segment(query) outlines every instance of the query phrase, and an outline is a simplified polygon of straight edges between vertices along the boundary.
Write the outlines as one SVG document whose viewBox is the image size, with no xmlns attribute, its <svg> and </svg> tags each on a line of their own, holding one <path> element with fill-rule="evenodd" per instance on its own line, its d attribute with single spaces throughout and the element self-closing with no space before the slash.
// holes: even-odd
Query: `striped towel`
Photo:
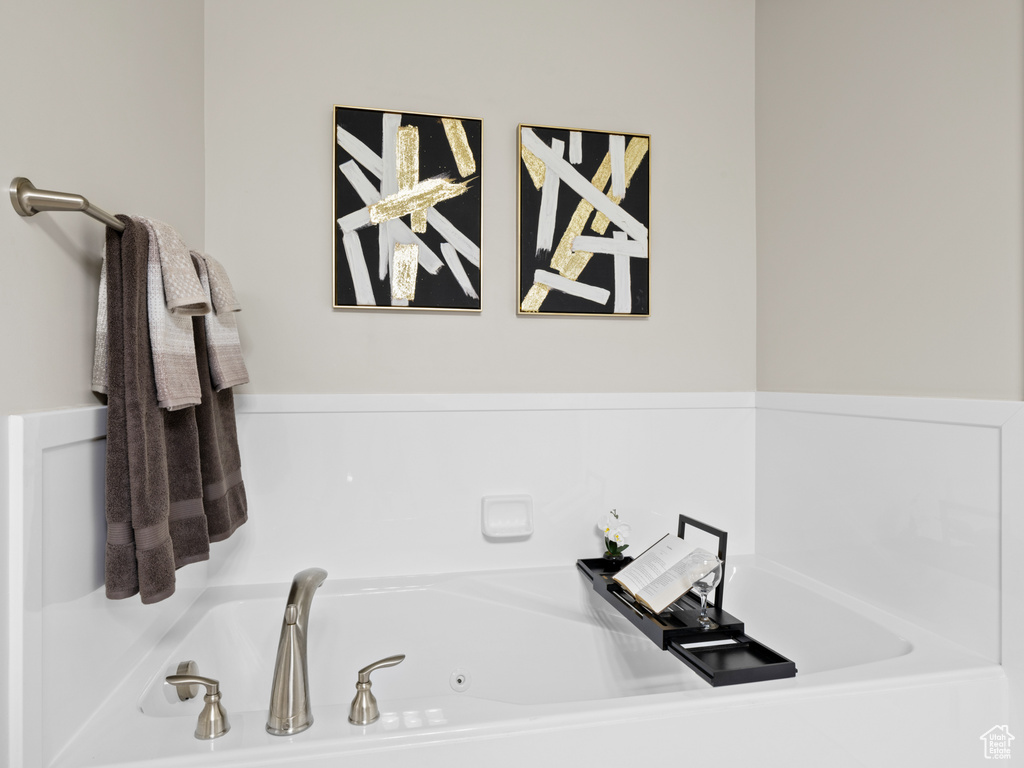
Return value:
<svg viewBox="0 0 1024 768">
<path fill-rule="evenodd" d="M 239 337 L 233 313 L 241 309 L 223 266 L 210 256 L 192 251 L 201 283 L 214 309 L 204 317 L 207 342 L 207 353 L 212 383 L 217 392 L 249 382 L 249 376 L 242 355 Z"/>
<path fill-rule="evenodd" d="M 97 319 L 92 378 L 92 390 L 97 393 L 108 394 L 108 385 L 107 334 L 107 254 L 106 243 L 104 243 L 102 254 L 102 262 L 99 287 Z"/>
<path fill-rule="evenodd" d="M 147 276 L 147 303 L 150 339 L 158 403 L 159 407 L 174 410 L 199 404 L 201 397 L 191 316 L 207 314 L 211 311 L 210 302 L 193 266 L 189 251 L 179 234 L 171 226 L 156 220 L 138 217 L 137 221 L 144 225 L 149 235 L 149 250 Z"/>
</svg>

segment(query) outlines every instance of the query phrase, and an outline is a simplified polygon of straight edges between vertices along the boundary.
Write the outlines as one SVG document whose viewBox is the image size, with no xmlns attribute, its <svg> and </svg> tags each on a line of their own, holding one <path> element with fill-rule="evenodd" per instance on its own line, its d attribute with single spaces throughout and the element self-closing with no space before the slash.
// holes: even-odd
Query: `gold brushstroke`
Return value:
<svg viewBox="0 0 1024 768">
<path fill-rule="evenodd" d="M 400 191 L 383 199 L 369 207 L 371 224 L 378 224 L 410 214 L 419 209 L 427 209 L 441 202 L 461 195 L 467 191 L 468 181 L 455 183 L 449 179 L 433 178 L 417 183 L 412 189 Z"/>
<path fill-rule="evenodd" d="M 573 251 L 561 273 L 565 277 L 571 280 L 577 280 L 580 274 L 594 255 L 592 252 L 582 251 Z"/>
<path fill-rule="evenodd" d="M 521 304 L 521 312 L 538 312 L 541 305 L 547 297 L 550 290 L 548 287 L 534 282 Z"/>
<path fill-rule="evenodd" d="M 402 126 L 397 129 L 396 152 L 396 162 L 399 190 L 406 191 L 412 190 L 419 181 L 419 135 L 417 126 Z M 421 208 L 411 212 L 411 228 L 414 233 L 425 233 L 427 225 L 426 209 Z"/>
<path fill-rule="evenodd" d="M 568 277 L 566 271 L 573 253 L 572 244 L 576 237 L 581 235 L 594 208 L 592 204 L 585 199 L 581 199 L 552 257 L 551 267 L 564 276 Z M 607 153 L 593 178 L 592 183 L 595 188 L 603 191 L 610 179 L 611 171 L 611 156 Z"/>
<path fill-rule="evenodd" d="M 399 189 L 407 191 L 413 189 L 419 181 L 419 135 L 417 126 L 402 126 L 397 129 L 396 146 L 396 164 Z"/>
<path fill-rule="evenodd" d="M 418 267 L 418 244 L 395 243 L 393 261 L 391 268 L 391 295 L 393 300 L 401 299 L 414 300 Z"/>
<path fill-rule="evenodd" d="M 524 146 L 521 146 L 521 153 L 522 159 L 526 166 L 530 176 L 536 189 L 539 190 L 543 187 L 546 175 L 546 166 L 544 162 Z"/>
<path fill-rule="evenodd" d="M 476 165 L 474 156 L 469 144 L 462 121 L 458 119 L 442 118 L 442 123 L 460 175 L 464 178 L 476 172 Z"/>
<path fill-rule="evenodd" d="M 425 233 L 427 229 L 427 208 L 420 208 L 412 212 L 410 225 L 412 232 L 419 234 Z"/>
<path fill-rule="evenodd" d="M 642 137 L 634 137 L 630 141 L 625 151 L 625 184 L 627 191 L 632 177 L 641 163 L 649 148 L 649 139 Z M 605 214 L 598 212 L 591 225 L 592 230 L 604 236 L 610 221 Z M 613 195 L 609 189 L 607 196 L 611 201 L 617 205 L 621 202 L 622 197 Z M 601 190 L 605 189 L 602 184 Z"/>
</svg>

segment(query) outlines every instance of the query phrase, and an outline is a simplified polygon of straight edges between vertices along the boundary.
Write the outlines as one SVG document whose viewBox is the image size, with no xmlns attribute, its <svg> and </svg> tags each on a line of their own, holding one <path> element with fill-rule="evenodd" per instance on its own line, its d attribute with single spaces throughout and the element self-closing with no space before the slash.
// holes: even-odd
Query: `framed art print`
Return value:
<svg viewBox="0 0 1024 768">
<path fill-rule="evenodd" d="M 650 276 L 648 230 L 650 215 L 650 135 L 519 125 L 518 240 L 519 314 L 648 316 Z"/>
<path fill-rule="evenodd" d="M 480 311 L 482 120 L 471 118 L 338 106 L 334 106 L 334 308 L 391 308 Z"/>
</svg>

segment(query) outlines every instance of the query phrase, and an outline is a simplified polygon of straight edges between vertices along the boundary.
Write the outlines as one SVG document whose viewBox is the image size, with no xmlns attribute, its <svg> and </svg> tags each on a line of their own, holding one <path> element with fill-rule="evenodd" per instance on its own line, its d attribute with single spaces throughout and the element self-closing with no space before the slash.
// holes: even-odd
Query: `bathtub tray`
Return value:
<svg viewBox="0 0 1024 768">
<path fill-rule="evenodd" d="M 713 686 L 728 685 L 796 676 L 796 668 L 793 662 L 748 636 L 742 620 L 713 605 L 708 605 L 708 616 L 719 625 L 718 629 L 706 631 L 698 624 L 699 602 L 692 594 L 686 594 L 660 614 L 654 614 L 633 599 L 613 578 L 618 569 L 601 558 L 577 559 L 577 569 L 591 581 L 594 591 L 662 650 L 668 650 Z"/>
<path fill-rule="evenodd" d="M 796 676 L 795 663 L 742 633 L 728 639 L 725 643 L 699 644 L 678 640 L 670 641 L 668 648 L 670 652 L 689 666 L 708 682 L 714 686 L 761 681 Z"/>
</svg>

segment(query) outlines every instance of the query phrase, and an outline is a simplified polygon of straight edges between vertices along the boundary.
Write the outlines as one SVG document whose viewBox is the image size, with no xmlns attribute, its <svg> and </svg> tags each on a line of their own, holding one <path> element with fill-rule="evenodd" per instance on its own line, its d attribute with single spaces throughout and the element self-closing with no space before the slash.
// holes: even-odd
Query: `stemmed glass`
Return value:
<svg viewBox="0 0 1024 768">
<path fill-rule="evenodd" d="M 701 626 L 701 630 L 706 631 L 719 628 L 718 624 L 710 619 L 707 615 L 707 606 L 708 594 L 721 582 L 723 575 L 723 564 L 719 561 L 711 571 L 693 583 L 693 588 L 699 593 L 701 600 L 701 607 L 698 621 Z"/>
</svg>

